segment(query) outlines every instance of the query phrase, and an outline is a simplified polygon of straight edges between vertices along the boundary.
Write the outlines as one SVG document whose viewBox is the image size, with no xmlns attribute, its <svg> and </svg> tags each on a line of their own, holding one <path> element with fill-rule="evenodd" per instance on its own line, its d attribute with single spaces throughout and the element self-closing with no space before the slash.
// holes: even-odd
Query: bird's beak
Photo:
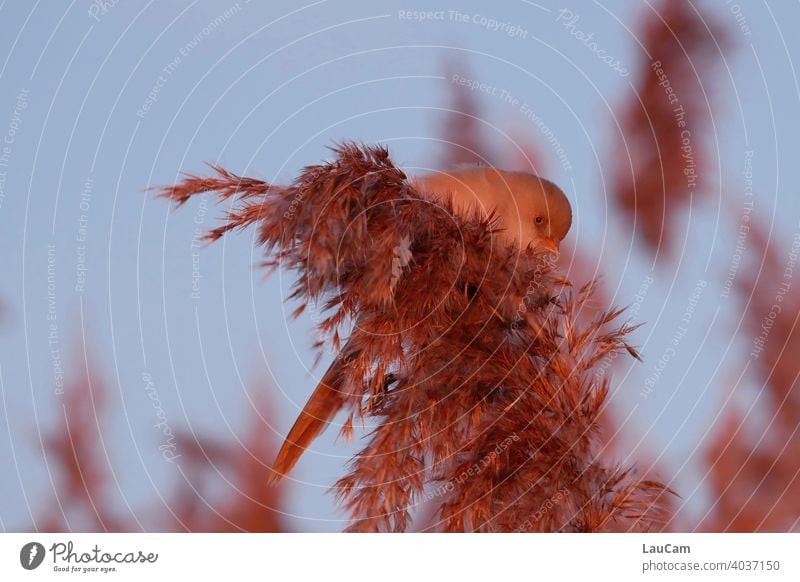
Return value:
<svg viewBox="0 0 800 582">
<path fill-rule="evenodd" d="M 559 256 L 559 247 L 557 242 L 551 238 L 544 238 L 539 242 L 539 246 L 544 249 L 552 253 L 557 257 Z"/>
</svg>

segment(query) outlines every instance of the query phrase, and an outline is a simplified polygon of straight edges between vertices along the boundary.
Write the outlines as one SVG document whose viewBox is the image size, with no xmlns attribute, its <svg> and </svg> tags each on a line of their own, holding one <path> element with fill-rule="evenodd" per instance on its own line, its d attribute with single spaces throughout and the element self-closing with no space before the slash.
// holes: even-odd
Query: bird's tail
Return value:
<svg viewBox="0 0 800 582">
<path fill-rule="evenodd" d="M 271 484 L 277 484 L 295 465 L 302 454 L 316 437 L 325 429 L 332 419 L 345 404 L 345 396 L 340 389 L 341 380 L 340 367 L 334 364 L 325 374 L 306 404 L 284 441 L 276 457 L 270 479 Z"/>
</svg>

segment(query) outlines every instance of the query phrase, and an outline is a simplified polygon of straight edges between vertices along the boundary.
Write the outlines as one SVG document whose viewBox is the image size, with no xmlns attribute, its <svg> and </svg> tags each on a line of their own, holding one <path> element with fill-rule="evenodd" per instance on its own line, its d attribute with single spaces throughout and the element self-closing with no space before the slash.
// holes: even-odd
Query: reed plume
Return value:
<svg viewBox="0 0 800 582">
<path fill-rule="evenodd" d="M 635 92 L 620 109 L 622 124 L 621 145 L 615 152 L 612 199 L 630 224 L 635 225 L 635 234 L 653 255 L 668 254 L 672 249 L 680 223 L 677 219 L 688 205 L 701 198 L 710 185 L 705 177 L 716 169 L 709 167 L 707 129 L 713 126 L 712 100 L 715 94 L 714 77 L 728 43 L 729 35 L 688 0 L 664 0 L 645 14 L 641 27 L 642 50 Z"/>
<path fill-rule="evenodd" d="M 351 531 L 406 531 L 410 525 L 410 510 L 431 495 L 441 497 L 439 523 L 446 531 L 598 531 L 657 528 L 663 517 L 661 499 L 669 490 L 659 483 L 635 481 L 629 469 L 605 466 L 596 459 L 597 419 L 608 394 L 607 380 L 590 372 L 604 357 L 615 352 L 637 353 L 624 339 L 632 329 L 627 323 L 610 329 L 622 311 L 606 311 L 588 326 L 576 325 L 576 314 L 591 293 L 591 285 L 575 291 L 560 277 L 546 254 L 504 246 L 492 237 L 495 219 L 457 214 L 446 194 L 432 202 L 415 191 L 384 148 L 346 144 L 335 147 L 333 161 L 306 168 L 288 188 L 240 177 L 215 167 L 216 177 L 187 176 L 182 182 L 160 189 L 160 195 L 182 204 L 195 194 L 210 191 L 234 202 L 223 224 L 207 233 L 211 242 L 229 232 L 253 226 L 268 258 L 264 265 L 294 270 L 298 277 L 289 298 L 300 302 L 296 315 L 310 302 L 322 302 L 326 312 L 317 327 L 335 350 L 347 334 L 347 362 L 340 370 L 348 418 L 341 431 L 349 436 L 353 422 L 368 416 L 378 424 L 333 490 L 352 516 Z M 408 240 L 411 260 L 398 270 L 397 249 Z"/>
<path fill-rule="evenodd" d="M 747 410 L 735 405 L 739 395 L 750 392 L 740 379 L 724 398 L 734 401 L 726 407 L 706 447 L 707 479 L 713 500 L 700 525 L 702 530 L 717 532 L 777 532 L 796 531 L 800 521 L 800 471 L 798 465 L 800 450 L 800 400 L 797 389 L 800 366 L 796 355 L 800 342 L 798 323 L 800 316 L 800 294 L 792 283 L 794 268 L 800 248 L 800 234 L 789 241 L 771 238 L 761 221 L 751 220 L 748 231 L 748 248 L 743 261 L 744 266 L 733 287 L 743 307 L 742 324 L 740 334 L 750 352 L 741 376 L 753 378 L 758 388 L 754 394 L 748 394 L 752 403 Z"/>
</svg>

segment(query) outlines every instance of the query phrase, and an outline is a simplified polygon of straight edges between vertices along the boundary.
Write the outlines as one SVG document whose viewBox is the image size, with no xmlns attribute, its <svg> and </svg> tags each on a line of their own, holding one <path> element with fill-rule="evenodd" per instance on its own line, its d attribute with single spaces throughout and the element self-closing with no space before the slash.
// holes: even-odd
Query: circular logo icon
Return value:
<svg viewBox="0 0 800 582">
<path fill-rule="evenodd" d="M 37 542 L 29 542 L 23 546 L 20 552 L 20 562 L 23 568 L 27 570 L 32 570 L 41 565 L 45 557 L 45 549 L 43 545 Z"/>
</svg>

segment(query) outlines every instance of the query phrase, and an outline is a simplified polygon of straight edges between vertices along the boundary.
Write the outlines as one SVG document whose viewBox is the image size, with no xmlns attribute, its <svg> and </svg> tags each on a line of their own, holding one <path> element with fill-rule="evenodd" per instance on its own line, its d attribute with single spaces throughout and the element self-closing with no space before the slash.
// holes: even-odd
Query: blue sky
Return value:
<svg viewBox="0 0 800 582">
<path fill-rule="evenodd" d="M 646 362 L 617 367 L 613 399 L 633 453 L 639 444 L 671 473 L 691 512 L 702 506 L 701 444 L 749 350 L 748 342 L 730 339 L 741 320 L 741 305 L 721 292 L 735 244 L 735 227 L 727 219 L 740 213 L 746 158 L 752 161 L 756 211 L 780 241 L 789 241 L 800 228 L 798 83 L 793 61 L 800 53 L 800 40 L 790 27 L 800 19 L 797 3 L 700 2 L 737 44 L 712 80 L 714 124 L 708 140 L 711 171 L 705 198 L 678 217 L 678 265 L 655 268 L 609 205 L 610 169 L 619 156 L 614 109 L 630 92 L 639 58 L 635 25 L 646 4 L 620 0 L 606 3 L 462 2 L 454 4 L 397 2 L 121 2 L 101 12 L 93 2 L 48 3 L 13 0 L 0 3 L 0 133 L 7 138 L 0 194 L 0 297 L 8 311 L 0 329 L 0 386 L 5 414 L 0 416 L 0 452 L 5 477 L 0 482 L 0 529 L 28 529 L 36 505 L 51 489 L 49 468 L 37 451 L 40 432 L 61 414 L 50 348 L 60 349 L 68 376 L 80 362 L 74 355 L 86 344 L 90 364 L 108 383 L 114 414 L 103 435 L 115 478 L 115 501 L 122 509 L 168 493 L 181 465 L 164 461 L 144 375 L 149 374 L 170 426 L 232 438 L 245 436 L 249 389 L 274 385 L 274 438 L 288 429 L 314 386 L 312 319 L 288 320 L 294 305 L 282 303 L 292 275 L 281 272 L 264 281 L 251 233 L 234 236 L 193 256 L 193 228 L 212 226 L 221 210 L 194 202 L 175 213 L 143 189 L 175 180 L 178 171 L 205 172 L 204 161 L 218 162 L 235 172 L 282 183 L 325 156 L 331 141 L 349 139 L 387 143 L 396 162 L 411 169 L 435 167 L 441 118 L 452 85 L 442 65 L 455 57 L 469 62 L 468 76 L 499 91 L 475 90 L 484 109 L 488 140 L 507 147 L 520 134 L 538 138 L 533 114 L 555 132 L 569 162 L 567 166 L 543 143 L 550 178 L 563 186 L 577 211 L 572 240 L 599 253 L 603 275 L 616 304 L 634 304 L 636 292 L 649 280 L 635 318 L 647 324 L 635 335 Z M 298 465 L 288 507 L 299 530 L 338 531 L 344 524 L 327 490 L 354 449 L 327 432 Z M 687 332 L 646 399 L 640 390 L 669 346 L 699 281 L 705 281 Z M 558 19 L 562 9 L 579 16 L 577 26 L 631 73 L 626 76 L 606 65 Z M 413 12 L 435 11 L 423 20 Z"/>
</svg>

